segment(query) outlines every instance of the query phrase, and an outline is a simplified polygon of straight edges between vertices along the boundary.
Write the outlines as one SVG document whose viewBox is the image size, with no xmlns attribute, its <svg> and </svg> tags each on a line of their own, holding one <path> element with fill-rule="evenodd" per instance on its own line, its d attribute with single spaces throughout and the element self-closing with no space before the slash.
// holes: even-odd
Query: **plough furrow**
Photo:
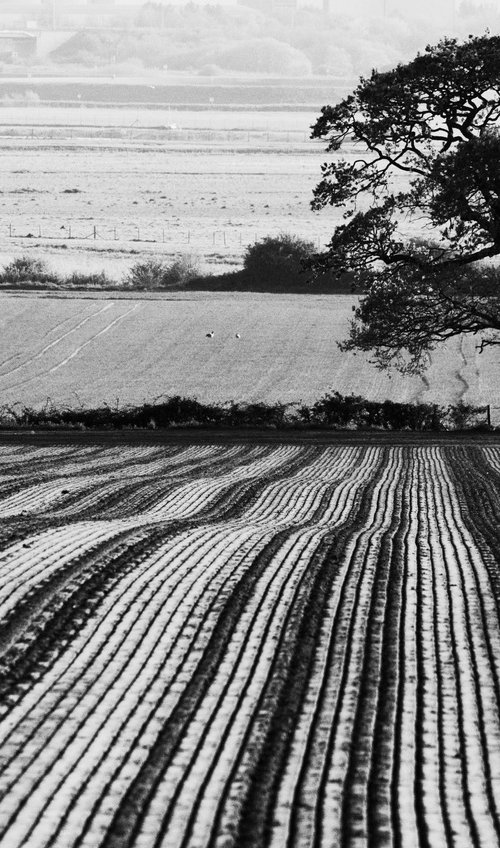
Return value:
<svg viewBox="0 0 500 848">
<path fill-rule="evenodd" d="M 500 848 L 500 448 L 496 445 L 325 446 L 292 444 L 57 444 L 0 445 L 0 842 L 11 848 L 332 848 Z"/>
</svg>

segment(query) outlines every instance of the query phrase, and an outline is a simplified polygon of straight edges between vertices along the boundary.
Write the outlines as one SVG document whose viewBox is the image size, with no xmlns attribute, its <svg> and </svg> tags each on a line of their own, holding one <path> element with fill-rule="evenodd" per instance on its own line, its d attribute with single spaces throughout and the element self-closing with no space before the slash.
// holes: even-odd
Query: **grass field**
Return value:
<svg viewBox="0 0 500 848">
<path fill-rule="evenodd" d="M 342 209 L 313 213 L 310 207 L 313 189 L 321 176 L 321 164 L 327 159 L 322 142 L 309 140 L 310 128 L 320 111 L 283 112 L 275 111 L 177 111 L 168 106 L 151 111 L 143 108 L 55 108 L 32 105 L 22 108 L 4 105 L 0 109 L 0 149 L 2 157 L 2 184 L 0 194 L 0 262 L 26 251 L 50 260 L 55 269 L 69 274 L 74 270 L 104 271 L 117 280 L 138 254 L 171 254 L 187 252 L 199 254 L 207 270 L 220 271 L 240 266 L 245 247 L 266 235 L 289 232 L 312 241 L 318 248 L 326 245 L 336 224 L 342 221 Z"/>
<path fill-rule="evenodd" d="M 279 444 L 106 444 L 89 441 L 38 443 L 1 442 L 0 535 L 1 683 L 0 838 L 10 848 L 285 848 L 373 848 L 496 848 L 500 843 L 500 633 L 499 606 L 500 448 L 496 445 L 331 446 Z"/>
<path fill-rule="evenodd" d="M 239 265 L 246 245 L 270 233 L 293 232 L 322 245 L 331 233 L 332 217 L 313 213 L 309 206 L 324 156 L 320 146 L 305 141 L 304 115 L 295 119 L 300 141 L 296 142 L 294 132 L 275 143 L 265 130 L 211 130 L 209 117 L 201 115 L 197 130 L 176 130 L 174 141 L 161 132 L 156 140 L 147 139 L 150 132 L 132 121 L 123 138 L 89 140 L 87 133 L 69 128 L 54 139 L 38 137 L 43 128 L 20 129 L 17 137 L 0 139 L 3 172 L 0 199 L 0 254 L 8 257 L 28 250 L 49 259 L 60 270 L 98 268 L 117 278 L 137 253 L 198 253 L 208 267 L 223 269 Z M 260 117 L 252 119 L 258 128 L 274 122 Z M 171 118 L 165 113 L 162 120 L 169 123 Z M 52 131 L 43 129 L 46 137 Z"/>
<path fill-rule="evenodd" d="M 426 401 L 444 404 L 462 400 L 477 404 L 496 404 L 498 355 L 492 348 L 479 356 L 472 338 L 453 340 L 434 354 L 428 371 L 421 377 L 403 377 L 378 371 L 365 355 L 340 353 L 336 342 L 346 336 L 355 299 L 349 296 L 220 294 L 176 292 L 169 296 L 114 298 L 107 296 L 62 297 L 1 294 L 0 299 L 0 403 L 40 405 L 48 399 L 57 404 L 95 406 L 114 402 L 139 404 L 161 395 L 197 396 L 200 401 L 296 401 L 313 402 L 330 390 L 358 394 L 373 400 Z M 205 336 L 214 330 L 213 339 Z"/>
<path fill-rule="evenodd" d="M 14 106 L 5 101 L 0 108 L 0 133 L 10 128 L 18 128 L 22 135 L 30 137 L 31 130 L 45 127 L 104 128 L 122 128 L 130 130 L 133 138 L 135 130 L 152 129 L 174 125 L 180 130 L 245 131 L 275 134 L 285 132 L 307 135 L 319 112 L 311 109 L 306 111 L 239 110 L 219 111 L 215 105 L 201 112 L 185 109 L 179 110 L 169 104 L 146 109 L 139 106 L 133 106 L 117 108 L 84 106 L 40 106 L 35 103 L 28 103 L 24 106 Z"/>
</svg>

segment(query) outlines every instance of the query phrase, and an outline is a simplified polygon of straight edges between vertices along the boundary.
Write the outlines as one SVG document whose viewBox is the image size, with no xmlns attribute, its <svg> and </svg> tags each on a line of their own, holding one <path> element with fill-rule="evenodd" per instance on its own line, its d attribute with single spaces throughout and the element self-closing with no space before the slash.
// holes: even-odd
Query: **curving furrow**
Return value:
<svg viewBox="0 0 500 848">
<path fill-rule="evenodd" d="M 5 488 L 0 488 L 0 842 L 16 848 L 367 848 L 500 848 L 500 451 L 497 447 L 241 445 L 42 448 L 24 453 L 14 446 L 0 448 Z"/>
<path fill-rule="evenodd" d="M 365 640 L 375 643 L 374 633 L 367 633 L 366 620 L 372 602 L 377 560 L 377 547 L 381 538 L 391 524 L 391 509 L 397 486 L 401 458 L 394 454 L 382 468 L 368 500 L 363 506 L 359 524 L 352 536 L 345 539 L 337 574 L 326 600 L 325 615 L 315 656 L 308 689 L 298 717 L 297 726 L 280 781 L 275 817 L 276 823 L 270 836 L 272 844 L 321 844 L 326 829 L 326 840 L 341 840 L 347 835 L 342 833 L 342 803 L 355 798 L 361 789 L 353 774 L 348 780 L 349 750 L 354 730 L 355 708 L 359 696 L 360 676 L 367 647 Z"/>
<path fill-rule="evenodd" d="M 207 459 L 207 450 L 182 450 L 178 456 L 159 457 L 149 462 L 150 450 L 146 449 L 142 464 L 135 449 L 133 466 L 125 464 L 128 473 L 123 475 L 123 467 L 110 469 L 105 462 L 91 475 L 83 473 L 86 468 L 96 466 L 95 462 L 81 462 L 79 478 L 66 477 L 66 467 L 53 467 L 51 480 L 22 488 L 16 487 L 15 493 L 0 497 L 0 519 L 26 515 L 40 516 L 50 514 L 60 518 L 74 516 L 91 518 L 96 514 L 107 518 L 131 516 L 135 513 L 149 511 L 156 518 L 176 518 L 193 514 L 211 498 L 216 497 L 237 480 L 257 479 L 283 468 L 298 455 L 298 448 L 277 448 L 263 456 L 263 448 L 235 447 L 222 454 L 220 447 L 216 447 L 216 454 L 212 451 L 209 456 L 214 473 L 204 479 L 202 475 Z M 194 497 L 193 488 L 198 489 L 198 498 Z M 107 469 L 106 478 L 103 482 L 103 472 Z"/>
<path fill-rule="evenodd" d="M 103 754 L 103 737 L 109 743 L 128 710 L 134 711 L 135 726 L 141 726 L 144 711 L 160 700 L 168 716 L 170 702 L 184 682 L 190 679 L 197 655 L 210 635 L 210 622 L 205 620 L 201 633 L 197 622 L 214 601 L 222 603 L 224 583 L 234 578 L 234 557 L 253 543 L 251 535 L 246 540 L 236 533 L 232 539 L 220 531 L 217 537 L 205 531 L 196 540 L 189 536 L 169 543 L 119 584 L 72 645 L 72 650 L 62 657 L 23 703 L 9 718 L 9 733 L 2 744 L 5 751 L 12 745 L 10 759 L 0 781 L 0 791 L 24 788 L 24 802 L 18 824 L 26 839 L 26 829 L 36 821 L 39 810 L 25 810 L 26 799 L 35 791 L 41 803 L 49 804 L 61 777 L 61 769 L 66 763 L 64 798 L 68 801 L 67 786 L 76 775 L 78 785 Z M 153 733 L 160 719 L 157 714 L 143 731 Z M 21 731 L 24 743 L 22 750 L 16 747 Z M 191 647 L 197 633 L 201 644 Z M 66 751 L 62 761 L 59 755 L 60 750 Z M 134 733 L 134 724 L 125 731 Z"/>
<path fill-rule="evenodd" d="M 5 772 L 11 782 L 6 789 L 7 793 L 11 790 L 13 786 L 19 787 L 21 778 L 19 774 L 15 770 L 15 763 L 21 759 L 26 766 L 26 759 L 21 756 L 20 752 L 17 751 L 13 753 L 13 760 L 9 767 L 10 769 Z M 212 551 L 214 550 L 214 541 L 213 536 L 214 532 L 222 533 L 223 542 L 222 547 L 225 553 L 231 555 L 231 549 L 228 545 L 227 538 L 227 530 L 222 531 L 210 529 L 209 531 L 203 531 L 209 533 L 208 541 L 205 541 L 205 545 Z M 238 523 L 233 532 L 238 548 L 239 550 L 241 547 L 243 529 L 240 523 Z M 272 531 L 271 531 L 260 523 L 259 524 L 258 537 L 261 545 Z M 207 574 L 206 561 L 202 559 L 200 561 L 200 566 L 201 572 L 197 576 L 195 583 L 201 593 L 200 574 Z M 51 717 L 49 723 L 55 719 L 53 719 L 55 712 L 54 704 L 50 704 L 50 706 L 45 706 L 44 709 Z M 160 597 L 157 592 L 155 596 L 152 586 L 148 576 L 148 584 L 149 590 L 156 598 L 160 607 L 163 608 Z M 52 679 L 49 684 L 49 692 L 53 695 L 57 690 L 57 685 L 52 682 Z M 38 723 L 35 726 L 36 734 L 35 738 L 39 739 L 38 733 L 42 730 Z M 192 545 L 193 536 L 192 532 L 186 535 L 186 537 Z M 11 722 L 15 719 L 17 715 L 14 709 L 9 721 Z M 62 724 L 67 728 L 70 726 L 69 718 L 68 720 L 63 720 Z M 92 667 L 95 672 L 95 659 L 96 655 L 95 652 L 92 656 L 93 662 Z M 35 788 L 31 785 L 30 793 L 38 790 L 38 783 Z M 205 621 L 205 626 L 203 631 L 205 635 L 209 632 Z M 103 647 L 101 644 L 99 656 L 100 658 L 104 655 L 102 651 Z M 47 738 L 46 727 L 43 732 L 43 736 L 46 741 Z M 47 685 L 49 678 L 46 674 L 43 679 Z M 217 588 L 218 597 L 222 597 L 220 593 L 220 587 Z M 204 598 L 208 598 L 207 592 L 203 592 L 202 594 Z M 96 749 L 101 753 L 101 747 L 99 744 Z M 163 574 L 165 566 L 162 564 L 161 574 Z M 62 659 L 63 662 L 71 655 L 69 654 Z M 11 828 L 10 833 L 16 833 L 16 830 Z M 51 786 L 49 794 L 53 792 L 53 786 Z M 302 567 L 305 567 L 305 559 L 302 562 Z M 19 734 L 19 727 L 16 727 L 16 733 Z M 26 817 L 23 815 L 23 821 L 26 822 Z M 73 650 L 76 650 L 74 643 L 73 644 Z M 26 701 L 24 701 L 24 706 L 26 706 Z M 33 721 L 33 717 L 31 715 L 31 721 Z M 8 743 L 8 739 L 3 741 Z M 198 605 L 201 596 L 198 599 Z M 79 671 L 79 680 L 80 678 L 80 669 Z M 251 531 L 255 534 L 255 530 Z M 190 614 L 192 614 L 192 610 L 190 610 Z M 71 760 L 75 760 L 73 756 Z M 11 772 L 13 768 L 15 772 Z M 23 839 L 27 838 L 25 835 Z M 263 532 L 266 534 L 263 536 Z"/>
</svg>

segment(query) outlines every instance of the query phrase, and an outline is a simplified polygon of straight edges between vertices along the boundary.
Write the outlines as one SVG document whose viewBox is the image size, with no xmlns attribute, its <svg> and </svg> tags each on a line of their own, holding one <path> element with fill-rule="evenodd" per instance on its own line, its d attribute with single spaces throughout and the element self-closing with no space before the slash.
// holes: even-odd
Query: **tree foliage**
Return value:
<svg viewBox="0 0 500 848">
<path fill-rule="evenodd" d="M 310 260 L 314 253 L 314 244 L 291 234 L 282 233 L 276 236 L 268 236 L 248 246 L 245 252 L 243 262 L 245 272 L 250 276 L 259 279 L 280 282 L 284 280 L 297 281 L 304 278 L 304 264 Z"/>
<path fill-rule="evenodd" d="M 317 210 L 329 205 L 344 207 L 344 223 L 336 229 L 326 252 L 315 257 L 318 270 L 332 269 L 338 275 L 351 271 L 357 284 L 366 290 L 344 347 L 374 350 L 378 363 L 413 370 L 424 367 L 428 352 L 437 342 L 463 332 L 481 333 L 481 346 L 500 343 L 500 311 L 498 297 L 500 274 L 493 264 L 500 251 L 500 37 L 487 34 L 460 42 L 448 37 L 390 72 L 373 71 L 369 79 L 362 78 L 354 93 L 335 106 L 325 106 L 313 129 L 313 137 L 328 140 L 327 150 L 338 155 L 322 167 L 322 179 L 315 189 L 313 205 Z M 433 234 L 428 241 L 416 237 L 416 232 Z"/>
</svg>

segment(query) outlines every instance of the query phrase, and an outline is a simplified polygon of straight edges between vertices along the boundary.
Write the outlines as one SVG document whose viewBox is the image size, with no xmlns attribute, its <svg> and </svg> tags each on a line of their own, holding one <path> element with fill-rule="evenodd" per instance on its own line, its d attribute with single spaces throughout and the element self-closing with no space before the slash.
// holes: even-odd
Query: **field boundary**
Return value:
<svg viewBox="0 0 500 848">
<path fill-rule="evenodd" d="M 437 445 L 476 445 L 481 444 L 500 445 L 500 435 L 499 431 L 487 432 L 455 431 L 387 431 L 371 430 L 359 431 L 318 429 L 269 431 L 253 428 L 221 429 L 178 427 L 165 430 L 96 430 L 76 431 L 72 429 L 54 431 L 41 429 L 34 431 L 13 428 L 0 431 L 0 445 L 15 442 L 26 444 L 41 445 L 95 443 L 107 445 L 116 444 L 217 444 L 238 444 L 245 443 L 298 445 L 302 444 L 323 445 L 384 445 L 388 446 Z"/>
</svg>

